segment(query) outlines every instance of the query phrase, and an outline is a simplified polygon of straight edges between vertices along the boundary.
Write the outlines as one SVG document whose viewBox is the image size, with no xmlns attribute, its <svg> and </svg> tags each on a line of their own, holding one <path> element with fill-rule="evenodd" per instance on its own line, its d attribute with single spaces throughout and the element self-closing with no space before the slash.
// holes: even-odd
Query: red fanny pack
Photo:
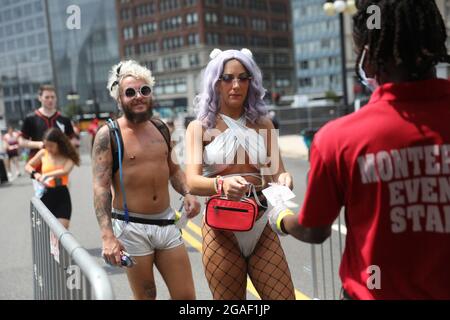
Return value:
<svg viewBox="0 0 450 320">
<path fill-rule="evenodd" d="M 231 231 L 247 231 L 251 230 L 256 220 L 258 213 L 258 207 L 255 201 L 250 198 L 244 198 L 239 201 L 234 201 L 227 199 L 227 197 L 221 195 L 222 191 L 222 182 L 219 182 L 218 187 L 218 194 L 211 197 L 206 200 L 206 204 L 205 221 L 208 226 L 215 229 Z"/>
</svg>

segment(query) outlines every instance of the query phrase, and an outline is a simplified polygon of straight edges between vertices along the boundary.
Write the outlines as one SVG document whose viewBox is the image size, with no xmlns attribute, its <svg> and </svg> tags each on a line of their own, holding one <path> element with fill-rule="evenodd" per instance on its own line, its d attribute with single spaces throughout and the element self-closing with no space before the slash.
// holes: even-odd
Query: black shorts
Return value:
<svg viewBox="0 0 450 320">
<path fill-rule="evenodd" d="M 56 218 L 61 218 L 65 219 L 70 220 L 72 208 L 70 194 L 68 189 L 65 185 L 53 188 L 47 188 L 41 200 L 52 213 Z"/>
<path fill-rule="evenodd" d="M 19 153 L 18 155 L 18 150 L 16 149 L 14 150 L 9 150 L 7 151 L 8 159 L 15 158 L 13 157 L 18 157 Z"/>
</svg>

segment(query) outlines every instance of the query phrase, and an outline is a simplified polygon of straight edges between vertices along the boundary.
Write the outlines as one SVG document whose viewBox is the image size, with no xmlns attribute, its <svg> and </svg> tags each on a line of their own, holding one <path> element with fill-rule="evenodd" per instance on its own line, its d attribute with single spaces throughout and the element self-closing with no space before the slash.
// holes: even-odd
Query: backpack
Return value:
<svg viewBox="0 0 450 320">
<path fill-rule="evenodd" d="M 115 135 L 115 131 L 117 131 L 120 143 L 121 150 L 124 150 L 124 146 L 120 128 L 118 124 L 117 120 L 108 119 L 107 124 L 109 131 L 110 140 L 111 146 L 111 150 L 113 159 L 112 176 L 114 177 L 115 173 L 119 170 L 119 152 Z M 153 124 L 163 136 L 165 140 L 169 150 L 169 157 L 172 150 L 170 142 L 170 132 L 167 126 L 162 120 L 154 118 L 149 119 Z M 123 162 L 123 153 L 121 153 L 121 157 L 120 161 Z"/>
</svg>

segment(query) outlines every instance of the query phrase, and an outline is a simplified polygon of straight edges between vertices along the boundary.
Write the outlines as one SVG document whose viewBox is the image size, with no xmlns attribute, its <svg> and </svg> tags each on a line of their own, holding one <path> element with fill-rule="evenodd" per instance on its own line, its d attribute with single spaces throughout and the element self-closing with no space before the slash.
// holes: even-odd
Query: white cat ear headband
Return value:
<svg viewBox="0 0 450 320">
<path fill-rule="evenodd" d="M 211 60 L 215 59 L 218 55 L 220 55 L 223 51 L 217 48 L 216 48 L 214 49 L 213 49 L 209 56 Z M 244 48 L 240 50 L 243 54 L 252 59 L 253 58 L 253 54 L 252 53 L 249 49 L 245 48 Z"/>
</svg>

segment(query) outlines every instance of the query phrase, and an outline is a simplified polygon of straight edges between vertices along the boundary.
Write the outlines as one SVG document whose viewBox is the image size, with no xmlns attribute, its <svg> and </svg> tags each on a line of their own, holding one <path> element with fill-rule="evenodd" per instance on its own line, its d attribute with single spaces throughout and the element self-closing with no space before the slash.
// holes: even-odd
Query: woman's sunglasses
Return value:
<svg viewBox="0 0 450 320">
<path fill-rule="evenodd" d="M 149 97 L 152 91 L 149 85 L 144 85 L 137 91 L 136 89 L 129 87 L 131 88 L 126 88 L 124 91 L 124 95 L 128 98 L 134 98 L 137 94 L 138 91 L 142 97 Z"/>
<path fill-rule="evenodd" d="M 228 84 L 232 83 L 235 79 L 236 81 L 237 79 L 238 83 L 248 83 L 246 82 L 252 79 L 252 78 L 250 74 L 246 73 L 242 73 L 235 77 L 231 74 L 224 74 L 219 77 L 219 81 L 220 80 Z"/>
</svg>

